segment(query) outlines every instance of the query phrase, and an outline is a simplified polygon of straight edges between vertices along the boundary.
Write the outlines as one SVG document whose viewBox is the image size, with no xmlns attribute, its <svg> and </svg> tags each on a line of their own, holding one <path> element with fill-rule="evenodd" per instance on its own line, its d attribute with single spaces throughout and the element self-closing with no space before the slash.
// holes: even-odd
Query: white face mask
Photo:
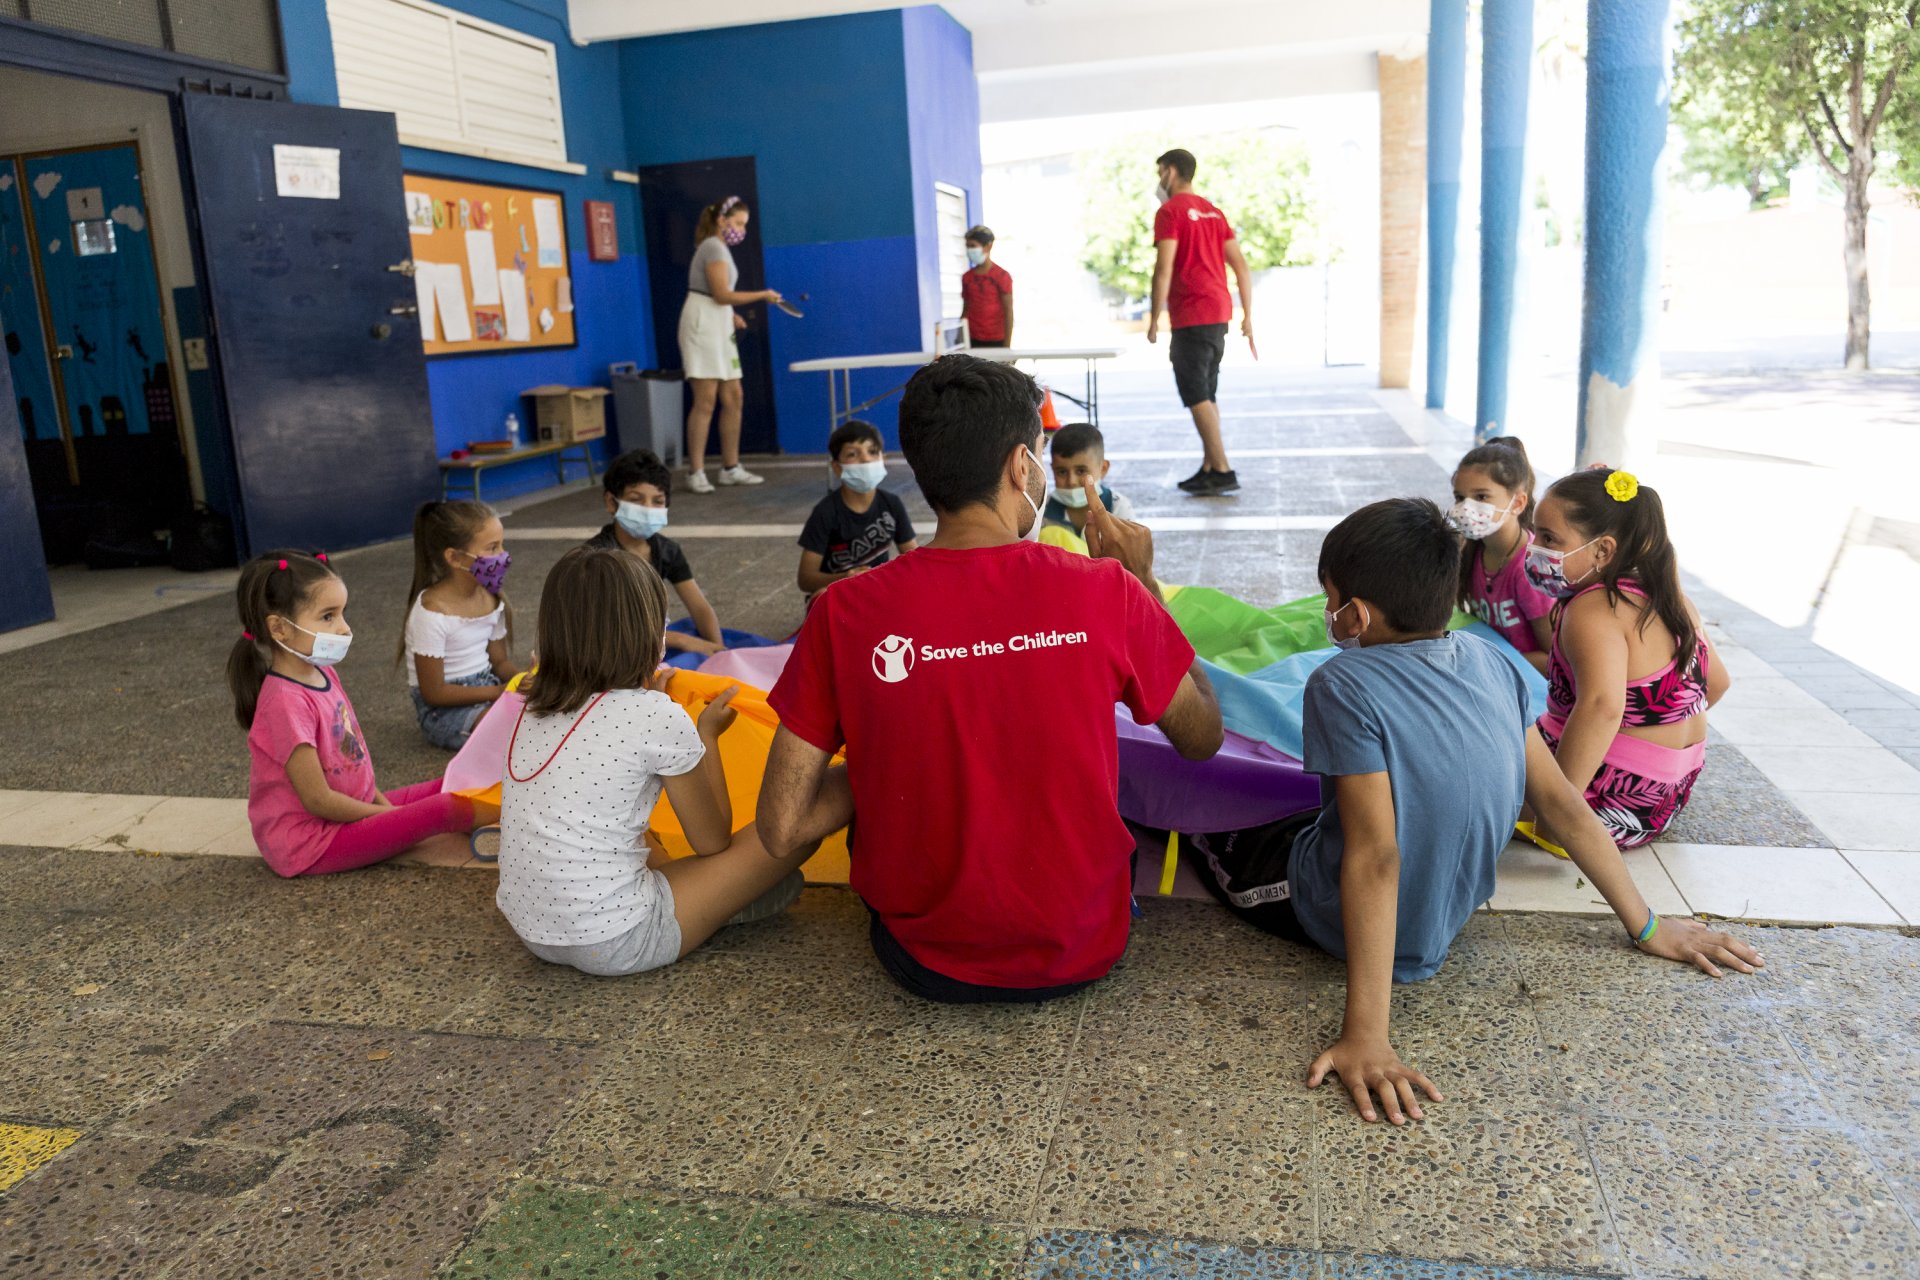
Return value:
<svg viewBox="0 0 1920 1280">
<path fill-rule="evenodd" d="M 1361 635 L 1370 623 L 1369 619 L 1363 617 L 1360 631 L 1349 637 L 1337 638 L 1334 632 L 1334 619 L 1350 605 L 1354 605 L 1357 601 L 1350 600 L 1338 609 L 1330 611 L 1323 610 L 1323 623 L 1326 639 L 1331 646 L 1343 651 L 1359 647 Z M 1358 611 L 1364 615 L 1364 607 Z"/>
<path fill-rule="evenodd" d="M 1154 190 L 1154 198 L 1157 205 L 1163 205 L 1171 199 L 1171 193 L 1166 183 L 1162 181 L 1156 183 Z"/>
<path fill-rule="evenodd" d="M 866 493 L 875 490 L 885 478 L 886 470 L 883 460 L 840 465 L 840 479 L 846 488 L 857 493 Z"/>
<path fill-rule="evenodd" d="M 1081 487 L 1055 487 L 1052 491 L 1052 496 L 1065 507 L 1075 509 L 1083 508 L 1088 505 L 1085 490 Z"/>
<path fill-rule="evenodd" d="M 312 653 L 302 654 L 276 639 L 275 643 L 294 656 L 318 668 L 329 668 L 337 664 L 347 656 L 352 638 L 351 632 L 345 635 L 313 632 L 286 619 L 288 625 L 313 637 Z"/>
<path fill-rule="evenodd" d="M 1042 526 L 1042 515 L 1041 504 L 1045 501 L 1047 490 L 1044 478 L 1045 468 L 1042 459 L 1028 447 L 1025 451 L 1032 464 L 1034 474 L 1042 476 L 1041 497 L 1037 502 L 1023 485 L 1022 496 L 1033 511 L 1035 517 L 1029 529 L 1021 535 L 1023 541 L 1038 542 Z"/>
<path fill-rule="evenodd" d="M 1463 499 L 1450 509 L 1446 518 L 1448 525 L 1465 537 L 1476 542 L 1489 536 L 1503 524 L 1510 511 L 1496 508 L 1490 503 L 1472 499 Z"/>
</svg>

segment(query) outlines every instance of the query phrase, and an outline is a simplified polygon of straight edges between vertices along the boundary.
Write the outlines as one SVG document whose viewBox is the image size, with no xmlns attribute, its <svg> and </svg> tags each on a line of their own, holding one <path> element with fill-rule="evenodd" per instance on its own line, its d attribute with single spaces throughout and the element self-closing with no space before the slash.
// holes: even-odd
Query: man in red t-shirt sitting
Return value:
<svg viewBox="0 0 1920 1280">
<path fill-rule="evenodd" d="M 1220 210 L 1191 190 L 1197 160 L 1185 149 L 1173 149 L 1158 157 L 1160 206 L 1153 225 L 1156 256 L 1147 339 L 1156 343 L 1160 317 L 1165 310 L 1171 323 L 1170 357 L 1182 403 L 1189 409 L 1205 450 L 1201 469 L 1178 486 L 1194 496 L 1215 496 L 1238 490 L 1238 480 L 1225 451 L 1215 397 L 1232 305 L 1224 275 L 1229 266 L 1234 273 L 1243 315 L 1241 333 L 1253 343 L 1251 275 L 1229 222 Z"/>
<path fill-rule="evenodd" d="M 976 225 L 965 233 L 965 245 L 969 268 L 961 277 L 963 304 L 961 317 L 967 320 L 970 345 L 1001 348 L 1010 346 L 1013 329 L 1013 288 L 1010 274 L 992 260 L 993 231 L 984 225 Z"/>
<path fill-rule="evenodd" d="M 781 718 L 758 802 L 759 833 L 769 849 L 782 853 L 822 833 L 802 829 L 805 814 L 833 807 L 832 792 L 851 785 L 851 884 L 871 909 L 871 940 L 882 967 L 909 992 L 946 1002 L 1039 1001 L 1077 990 L 1108 972 L 1128 943 L 1132 837 L 1117 812 L 1116 701 L 1140 723 L 1157 723 L 1183 756 L 1207 759 L 1223 742 L 1219 708 L 1191 648 L 1160 602 L 1148 530 L 1107 514 L 1090 491 L 1089 559 L 1036 542 L 1049 485 L 1035 382 L 1007 364 L 956 353 L 933 362 L 908 382 L 900 409 L 901 447 L 938 519 L 935 535 L 921 550 L 829 587 L 816 598 L 770 701 Z M 845 783 L 828 762 L 845 745 Z"/>
</svg>

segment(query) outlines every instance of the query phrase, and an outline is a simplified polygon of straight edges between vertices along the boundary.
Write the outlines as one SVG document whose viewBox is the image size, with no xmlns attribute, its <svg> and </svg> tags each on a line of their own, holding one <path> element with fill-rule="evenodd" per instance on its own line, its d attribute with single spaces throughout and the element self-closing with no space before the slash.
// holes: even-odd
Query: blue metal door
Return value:
<svg viewBox="0 0 1920 1280">
<path fill-rule="evenodd" d="M 34 516 L 35 505 L 22 444 L 23 438 L 16 419 L 18 403 L 8 361 L 0 361 L 0 633 L 51 619 L 54 613 L 44 554 Z"/>
<path fill-rule="evenodd" d="M 436 451 L 414 291 L 396 124 L 391 114 L 190 94 L 182 100 L 194 207 L 199 222 L 215 368 L 224 393 L 239 482 L 243 541 L 252 552 L 282 545 L 338 549 L 407 533 L 415 504 L 437 493 Z"/>
<path fill-rule="evenodd" d="M 0 268 L 0 292 L 7 304 L 9 362 L 18 386 L 23 436 L 48 552 L 57 561 L 77 558 L 87 537 L 107 527 L 162 528 L 190 504 L 190 488 L 138 150 L 131 142 L 30 154 L 4 164 L 18 181 L 0 204 L 0 248 L 12 261 Z"/>
</svg>

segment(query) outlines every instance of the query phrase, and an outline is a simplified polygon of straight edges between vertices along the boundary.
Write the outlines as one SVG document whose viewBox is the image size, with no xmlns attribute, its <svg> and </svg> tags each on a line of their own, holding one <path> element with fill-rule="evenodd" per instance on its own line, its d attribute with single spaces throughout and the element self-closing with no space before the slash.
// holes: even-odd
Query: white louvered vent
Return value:
<svg viewBox="0 0 1920 1280">
<path fill-rule="evenodd" d="M 554 44 L 421 0 L 327 0 L 341 106 L 395 113 L 403 144 L 551 165 L 566 164 L 566 144 Z"/>
</svg>

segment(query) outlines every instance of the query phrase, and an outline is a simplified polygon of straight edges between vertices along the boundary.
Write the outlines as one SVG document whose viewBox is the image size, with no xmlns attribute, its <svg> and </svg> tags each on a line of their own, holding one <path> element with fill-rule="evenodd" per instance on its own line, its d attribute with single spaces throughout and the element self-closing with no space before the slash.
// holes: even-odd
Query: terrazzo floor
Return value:
<svg viewBox="0 0 1920 1280">
<path fill-rule="evenodd" d="M 1406 1131 L 1361 1125 L 1337 1088 L 1304 1089 L 1305 1066 L 1339 1027 L 1342 968 L 1242 926 L 1208 902 L 1148 898 L 1121 966 L 1084 994 L 1045 1007 L 946 1008 L 901 996 L 870 959 L 861 903 L 845 888 L 811 887 L 784 918 L 729 930 L 667 972 L 607 982 L 540 964 L 517 943 L 492 906 L 492 872 L 398 867 L 281 883 L 252 858 L 160 854 L 218 826 L 206 852 L 247 853 L 232 820 L 246 768 L 216 663 L 179 657 L 224 650 L 235 624 L 225 598 L 199 599 L 0 656 L 13 730 L 0 735 L 0 1276 L 77 1277 L 1295 1277 L 1446 1278 L 1920 1275 L 1920 1052 L 1912 1035 L 1920 994 L 1920 895 L 1902 756 L 1920 707 L 1700 587 L 1696 592 L 1748 700 L 1716 718 L 1710 766 L 1671 841 L 1631 864 L 1656 906 L 1752 918 L 1885 923 L 1885 929 L 1736 927 L 1768 956 L 1764 974 L 1716 981 L 1632 953 L 1566 866 L 1510 849 L 1493 909 L 1477 915 L 1436 979 L 1395 991 L 1394 1042 L 1449 1095 Z M 1210 584 L 1263 604 L 1311 592 L 1320 532 L 1353 505 L 1395 492 L 1440 493 L 1457 440 L 1338 376 L 1299 385 L 1268 379 L 1222 395 L 1246 490 L 1210 504 L 1171 489 L 1194 464 L 1164 387 L 1106 389 L 1114 480 L 1154 522 L 1163 579 Z M 675 500 L 675 528 L 726 624 L 781 636 L 800 621 L 792 535 L 824 479 L 819 460 L 779 459 L 762 488 Z M 393 666 L 408 553 L 391 545 L 340 554 L 359 643 L 346 675 L 384 783 L 437 774 L 447 756 L 421 744 Z M 594 492 L 519 507 L 508 520 L 516 611 L 531 620 L 545 568 L 604 515 Z M 1825 771 L 1783 775 L 1782 755 L 1825 753 Z M 893 476 L 917 517 L 927 513 L 897 457 Z"/>
</svg>

